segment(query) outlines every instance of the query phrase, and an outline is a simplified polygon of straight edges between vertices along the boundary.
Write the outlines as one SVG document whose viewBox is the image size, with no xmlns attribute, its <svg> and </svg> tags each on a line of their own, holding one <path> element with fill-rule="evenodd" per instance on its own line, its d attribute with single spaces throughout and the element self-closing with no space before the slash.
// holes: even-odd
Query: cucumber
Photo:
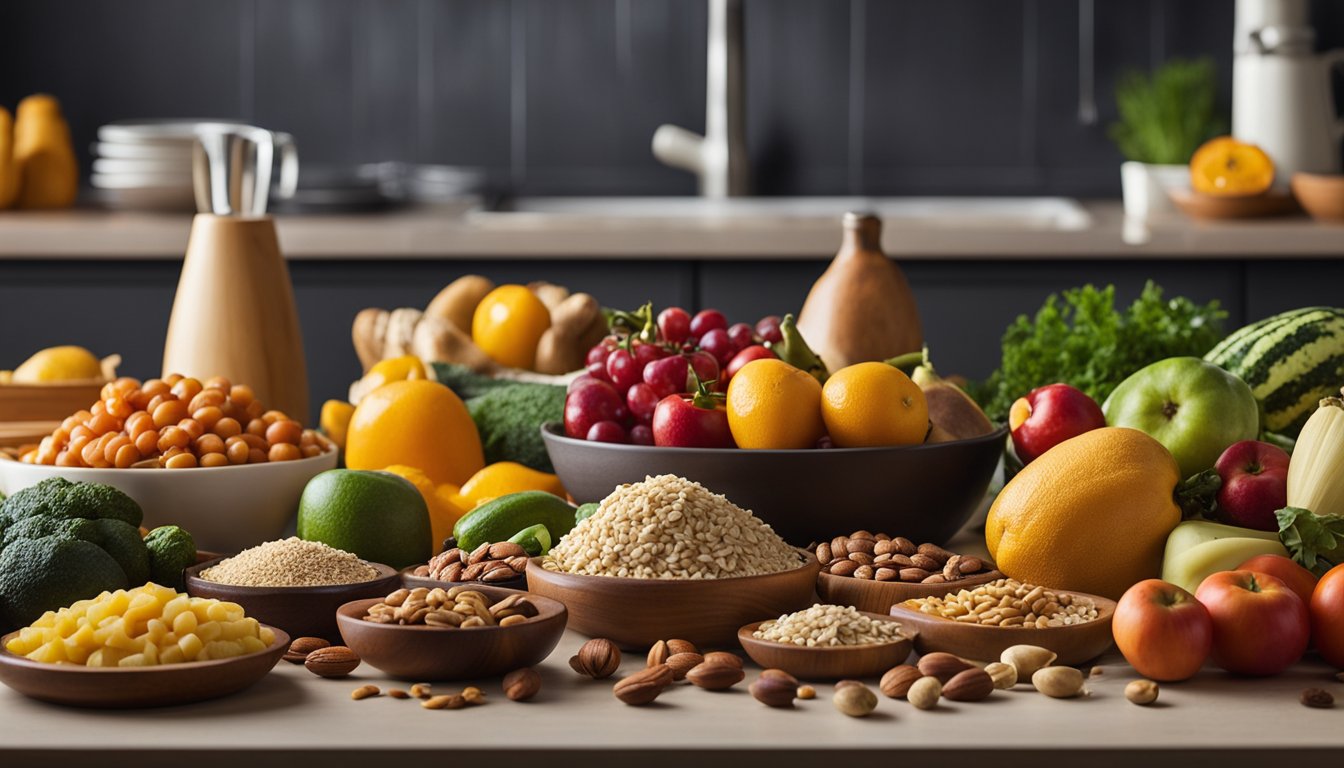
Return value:
<svg viewBox="0 0 1344 768">
<path fill-rule="evenodd" d="M 544 525 L 550 534 L 552 541 L 557 541 L 574 527 L 576 508 L 553 494 L 542 491 L 526 491 L 498 497 L 477 507 L 457 521 L 452 532 L 459 547 L 469 552 L 481 544 L 505 541 L 519 532 L 536 525 Z"/>
</svg>

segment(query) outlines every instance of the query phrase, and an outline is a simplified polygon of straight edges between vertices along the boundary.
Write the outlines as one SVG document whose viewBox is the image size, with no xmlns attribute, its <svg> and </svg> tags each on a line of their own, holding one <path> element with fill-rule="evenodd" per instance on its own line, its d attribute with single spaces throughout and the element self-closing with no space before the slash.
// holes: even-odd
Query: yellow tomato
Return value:
<svg viewBox="0 0 1344 768">
<path fill-rule="evenodd" d="M 521 285 L 504 285 L 496 288 L 486 295 L 477 306 L 473 316 L 471 332 L 473 340 L 484 352 L 501 365 L 522 369 L 533 369 L 535 362 L 537 347 L 542 335 L 550 326 L 551 320 L 549 310 L 531 290 Z"/>
</svg>

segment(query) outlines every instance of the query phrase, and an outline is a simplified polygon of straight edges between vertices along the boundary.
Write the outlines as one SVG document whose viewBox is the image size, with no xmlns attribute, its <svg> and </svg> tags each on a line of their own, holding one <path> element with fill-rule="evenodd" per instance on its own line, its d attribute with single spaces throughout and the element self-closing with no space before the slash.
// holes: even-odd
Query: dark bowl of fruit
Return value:
<svg viewBox="0 0 1344 768">
<path fill-rule="evenodd" d="M 821 448 L 786 450 L 666 447 L 599 442 L 565 436 L 563 424 L 552 422 L 542 426 L 542 435 L 555 469 L 568 492 L 580 503 L 601 501 L 620 484 L 642 481 L 648 475 L 673 474 L 691 479 L 751 510 L 790 543 L 801 546 L 827 539 L 837 530 L 900 530 L 913 539 L 943 544 L 962 527 L 981 503 L 1003 451 L 1007 430 L 1004 426 L 980 437 L 916 445 L 869 448 Z"/>
</svg>

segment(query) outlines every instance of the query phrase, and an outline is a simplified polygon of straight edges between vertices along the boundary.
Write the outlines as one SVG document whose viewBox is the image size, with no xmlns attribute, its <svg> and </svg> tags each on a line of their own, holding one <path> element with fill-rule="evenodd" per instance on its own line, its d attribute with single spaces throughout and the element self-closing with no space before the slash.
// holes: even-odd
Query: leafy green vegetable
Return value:
<svg viewBox="0 0 1344 768">
<path fill-rule="evenodd" d="M 1203 141 L 1225 132 L 1226 122 L 1215 107 L 1216 75 L 1212 60 L 1203 58 L 1198 60 L 1172 59 L 1148 76 L 1141 72 L 1133 71 L 1123 74 L 1116 83 L 1116 98 L 1120 121 L 1110 127 L 1109 134 L 1126 159 L 1147 163 L 1164 164 L 1186 164 Z"/>
<path fill-rule="evenodd" d="M 1294 507 L 1287 507 L 1275 512 L 1279 525 L 1280 539 L 1295 561 L 1320 576 L 1334 566 L 1344 562 L 1344 517 L 1337 515 L 1318 515 L 1308 510 Z"/>
<path fill-rule="evenodd" d="M 992 420 L 1004 421 L 1013 401 L 1039 386 L 1061 382 L 1077 387 L 1100 403 L 1131 373 L 1153 362 L 1175 356 L 1202 356 L 1223 337 L 1219 323 L 1227 316 L 1216 301 L 1202 306 L 1182 297 L 1164 300 L 1162 289 L 1149 281 L 1136 301 L 1123 313 L 1116 310 L 1114 285 L 1099 290 L 1090 285 L 1065 291 L 1062 296 L 1052 294 L 1032 319 L 1022 314 L 1003 334 L 1001 367 L 973 392 Z"/>
</svg>

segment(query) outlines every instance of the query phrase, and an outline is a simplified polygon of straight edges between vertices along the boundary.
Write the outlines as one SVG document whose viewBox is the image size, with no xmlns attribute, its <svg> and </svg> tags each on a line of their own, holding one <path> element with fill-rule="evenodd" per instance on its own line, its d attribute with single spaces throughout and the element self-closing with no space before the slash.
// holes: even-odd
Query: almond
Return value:
<svg viewBox="0 0 1344 768">
<path fill-rule="evenodd" d="M 663 640 L 658 640 L 650 649 L 646 658 L 646 667 L 652 667 L 661 664 L 666 663 L 671 654 L 668 648 L 667 642 Z"/>
<path fill-rule="evenodd" d="M 895 667 L 889 670 L 882 676 L 879 687 L 880 691 L 885 695 L 892 698 L 904 698 L 914 682 L 924 675 L 916 666 L 906 664 Z"/>
<path fill-rule="evenodd" d="M 728 664 L 706 661 L 689 670 L 684 677 L 699 688 L 715 691 L 726 690 L 744 679 L 745 673 L 741 667 Z"/>
<path fill-rule="evenodd" d="M 506 697 L 512 701 L 527 701 L 534 697 L 541 689 L 541 678 L 534 668 L 524 667 L 509 673 L 503 678 L 502 685 Z"/>
<path fill-rule="evenodd" d="M 857 569 L 859 564 L 849 559 L 843 559 L 832 562 L 829 573 L 839 576 L 850 576 Z"/>
<path fill-rule="evenodd" d="M 953 701 L 966 702 L 981 701 L 990 695 L 995 688 L 993 680 L 989 674 L 981 669 L 973 667 L 955 674 L 942 688 L 942 697 Z"/>
<path fill-rule="evenodd" d="M 935 652 L 922 656 L 918 662 L 918 669 L 923 675 L 937 678 L 944 685 L 958 673 L 973 666 L 961 658 L 949 653 L 941 652 Z"/>
<path fill-rule="evenodd" d="M 327 640 L 315 637 L 300 637 L 293 640 L 283 657 L 285 661 L 296 664 L 302 664 L 311 652 L 331 645 Z"/>
<path fill-rule="evenodd" d="M 704 660 L 706 663 L 725 664 L 733 666 L 739 669 L 743 669 L 743 662 L 740 656 L 733 653 L 721 651 L 713 651 L 704 655 Z"/>
<path fill-rule="evenodd" d="M 672 670 L 665 664 L 660 664 L 639 671 L 617 682 L 613 688 L 613 694 L 621 701 L 632 706 L 642 706 L 653 702 L 658 696 L 673 680 Z"/>
<path fill-rule="evenodd" d="M 700 654 L 695 652 L 682 652 L 670 655 L 665 663 L 673 671 L 673 679 L 677 681 L 684 679 L 689 671 L 696 666 L 700 665 L 704 661 L 704 657 Z"/>
<path fill-rule="evenodd" d="M 756 681 L 752 683 L 749 689 L 753 696 L 762 703 L 773 708 L 791 708 L 799 686 L 797 679 L 782 670 L 774 669 L 768 669 L 763 671 Z"/>
<path fill-rule="evenodd" d="M 308 654 L 304 662 L 305 667 L 311 672 L 321 677 L 328 678 L 340 678 L 348 676 L 360 663 L 360 658 L 350 648 L 343 646 L 329 646 L 317 649 Z"/>
<path fill-rule="evenodd" d="M 683 653 L 699 653 L 698 648 L 690 641 L 679 639 L 666 640 L 669 655 L 673 655 Z"/>
</svg>

